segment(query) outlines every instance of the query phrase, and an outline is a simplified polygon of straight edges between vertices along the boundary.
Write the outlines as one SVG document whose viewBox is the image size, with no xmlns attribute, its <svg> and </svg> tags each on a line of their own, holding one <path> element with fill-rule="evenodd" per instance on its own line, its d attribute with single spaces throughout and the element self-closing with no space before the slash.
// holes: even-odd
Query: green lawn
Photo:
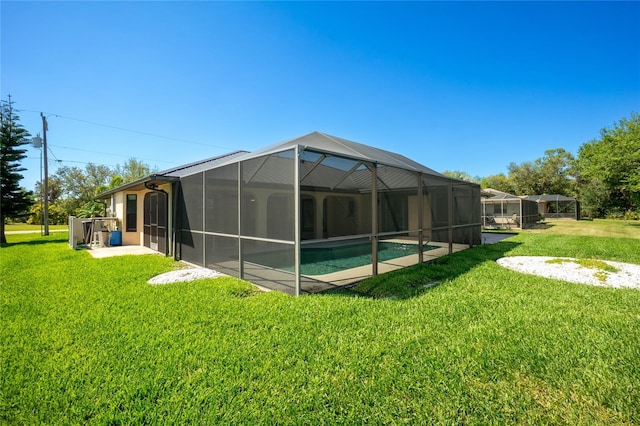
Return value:
<svg viewBox="0 0 640 426">
<path fill-rule="evenodd" d="M 546 222 L 547 228 L 545 229 L 529 230 L 526 232 L 550 234 L 563 234 L 592 236 L 615 237 L 640 239 L 640 221 L 606 220 L 608 219 L 595 219 L 590 221 L 560 220 L 550 220 Z"/>
<path fill-rule="evenodd" d="M 493 260 L 506 255 L 558 255 L 617 260 L 640 264 L 638 239 L 571 235 L 525 231 L 503 242 L 456 253 L 430 265 L 422 265 L 367 280 L 351 290 L 297 298 L 274 292 L 258 293 L 247 283 L 230 278 L 157 286 L 146 285 L 146 279 L 177 266 L 169 259 L 154 255 L 93 259 L 85 252 L 69 250 L 65 234 L 8 236 L 9 244 L 0 250 L 1 281 L 0 290 L 0 422 L 11 424 L 57 423 L 68 424 L 405 424 L 640 424 L 640 291 L 589 287 L 526 275 L 501 268 Z"/>
</svg>

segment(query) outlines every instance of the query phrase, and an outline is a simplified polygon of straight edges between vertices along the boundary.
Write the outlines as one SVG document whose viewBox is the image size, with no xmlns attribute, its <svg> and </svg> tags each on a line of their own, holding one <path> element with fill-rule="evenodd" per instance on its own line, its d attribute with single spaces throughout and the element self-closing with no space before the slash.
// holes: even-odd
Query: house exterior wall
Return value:
<svg viewBox="0 0 640 426">
<path fill-rule="evenodd" d="M 136 230 L 142 229 L 142 224 L 138 221 L 142 217 L 141 208 L 143 208 L 140 198 L 141 191 L 121 191 L 113 194 L 107 201 L 107 207 L 110 211 L 112 216 L 118 218 L 118 227 L 122 232 L 122 245 L 140 245 L 142 240 L 141 239 L 137 232 L 130 232 L 126 231 L 126 199 L 128 194 L 134 194 L 138 197 L 136 210 L 140 213 L 137 214 L 138 219 L 136 225 Z"/>
<path fill-rule="evenodd" d="M 122 233 L 122 245 L 144 245 L 144 195 L 152 191 L 146 189 L 140 190 L 126 190 L 117 192 L 107 200 L 107 207 L 111 212 L 112 215 L 118 219 L 118 226 Z M 136 195 L 136 231 L 127 231 L 126 203 L 127 195 Z M 157 188 L 167 192 L 169 204 L 167 215 L 167 230 L 172 229 L 172 223 L 173 217 L 172 213 L 173 203 L 173 188 L 171 183 L 162 185 Z"/>
<path fill-rule="evenodd" d="M 110 208 L 112 213 L 111 215 L 118 218 L 118 226 L 121 231 L 123 226 L 124 210 L 124 192 L 119 192 L 114 194 L 113 194 L 110 201 L 115 204 Z"/>
<path fill-rule="evenodd" d="M 143 245 L 143 233 L 144 193 L 149 191 L 124 191 L 122 194 L 122 220 L 121 218 L 122 227 L 123 245 Z M 128 227 L 126 214 L 127 202 L 127 195 L 136 195 L 136 231 L 128 231 L 127 228 Z"/>
</svg>

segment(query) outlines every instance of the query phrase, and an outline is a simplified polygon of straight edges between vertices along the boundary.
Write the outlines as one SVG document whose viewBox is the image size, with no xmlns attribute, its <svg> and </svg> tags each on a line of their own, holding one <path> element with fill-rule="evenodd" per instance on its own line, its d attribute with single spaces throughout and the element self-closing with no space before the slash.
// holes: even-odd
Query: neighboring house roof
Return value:
<svg viewBox="0 0 640 426">
<path fill-rule="evenodd" d="M 562 195 L 556 194 L 546 194 L 542 195 L 533 195 L 524 197 L 524 199 L 537 202 L 560 201 L 576 201 L 576 199 Z"/>
<path fill-rule="evenodd" d="M 489 188 L 488 188 L 481 190 L 491 195 L 490 201 L 499 200 L 520 200 L 520 197 L 493 189 Z M 485 199 L 481 200 L 485 202 Z"/>
</svg>

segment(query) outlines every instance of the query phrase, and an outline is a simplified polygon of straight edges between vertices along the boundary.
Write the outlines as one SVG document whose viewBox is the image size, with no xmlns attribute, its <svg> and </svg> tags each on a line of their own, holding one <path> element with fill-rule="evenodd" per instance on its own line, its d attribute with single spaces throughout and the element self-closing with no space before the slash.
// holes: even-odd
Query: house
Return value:
<svg viewBox="0 0 640 426">
<path fill-rule="evenodd" d="M 422 262 L 438 251 L 447 253 L 481 243 L 480 187 L 476 184 L 451 179 L 401 155 L 319 132 L 314 132 L 253 152 L 238 151 L 157 173 L 106 192 L 96 197 L 106 202 L 109 214 L 120 219 L 123 244 L 143 245 L 176 258 L 296 295 L 360 280 L 368 276 Z"/>
<path fill-rule="evenodd" d="M 519 228 L 523 229 L 534 225 L 539 221 L 538 206 L 535 202 L 514 195 L 489 188 L 483 189 L 482 206 L 482 218 L 483 228 L 488 229 L 502 229 Z"/>
</svg>

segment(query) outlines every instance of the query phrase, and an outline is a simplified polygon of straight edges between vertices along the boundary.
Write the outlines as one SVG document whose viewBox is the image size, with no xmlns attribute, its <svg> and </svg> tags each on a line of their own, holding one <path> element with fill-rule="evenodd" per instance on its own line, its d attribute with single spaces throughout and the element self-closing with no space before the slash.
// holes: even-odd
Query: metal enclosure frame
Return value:
<svg viewBox="0 0 640 426">
<path fill-rule="evenodd" d="M 538 207 L 536 203 L 525 198 L 506 193 L 489 188 L 483 189 L 482 206 L 482 220 L 483 228 L 488 229 L 504 229 L 519 228 L 523 229 L 534 226 L 539 220 Z"/>
<path fill-rule="evenodd" d="M 183 168 L 180 174 L 180 190 L 177 199 L 177 254 L 181 259 L 251 281 L 259 285 L 297 295 L 325 289 L 346 282 L 340 275 L 345 271 L 358 271 L 351 281 L 406 265 L 386 257 L 385 245 L 399 245 L 413 251 L 402 258 L 408 264 L 422 263 L 428 246 L 450 253 L 461 244 L 466 247 L 481 244 L 480 189 L 476 184 L 451 179 L 402 156 L 325 134 L 314 133 L 252 153 L 240 153 L 208 162 L 207 167 Z M 357 247 L 370 262 L 368 268 L 364 265 L 319 275 L 304 270 L 309 252 L 350 249 Z"/>
<path fill-rule="evenodd" d="M 543 195 L 535 195 L 524 197 L 528 200 L 537 203 L 539 214 L 546 219 L 567 219 L 580 220 L 580 204 L 577 199 L 558 194 L 545 194 Z"/>
</svg>

